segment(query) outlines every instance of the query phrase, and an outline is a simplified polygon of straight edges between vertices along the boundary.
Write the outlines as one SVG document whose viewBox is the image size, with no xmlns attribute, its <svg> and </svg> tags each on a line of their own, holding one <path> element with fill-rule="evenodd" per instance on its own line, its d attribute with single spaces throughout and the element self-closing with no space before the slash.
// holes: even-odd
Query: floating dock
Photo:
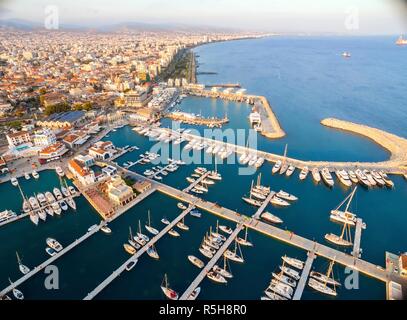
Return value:
<svg viewBox="0 0 407 320">
<path fill-rule="evenodd" d="M 314 252 L 308 252 L 308 257 L 303 270 L 294 295 L 292 300 L 301 300 L 302 295 L 311 270 L 311 268 L 315 259 L 316 259 L 316 254 L 315 256 Z"/>
</svg>

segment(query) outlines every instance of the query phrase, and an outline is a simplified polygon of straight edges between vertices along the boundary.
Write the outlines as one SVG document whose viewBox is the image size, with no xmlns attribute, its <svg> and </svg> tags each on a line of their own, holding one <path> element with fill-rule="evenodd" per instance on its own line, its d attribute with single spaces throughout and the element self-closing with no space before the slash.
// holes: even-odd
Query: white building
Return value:
<svg viewBox="0 0 407 320">
<path fill-rule="evenodd" d="M 33 138 L 34 145 L 38 146 L 42 146 L 46 147 L 55 144 L 57 141 L 56 135 L 49 129 L 46 128 L 46 129 L 41 130 L 34 133 Z"/>
<path fill-rule="evenodd" d="M 9 146 L 10 150 L 11 149 L 24 144 L 28 144 L 31 143 L 31 138 L 29 133 L 25 131 L 18 131 L 20 132 L 11 133 L 6 136 Z"/>
</svg>

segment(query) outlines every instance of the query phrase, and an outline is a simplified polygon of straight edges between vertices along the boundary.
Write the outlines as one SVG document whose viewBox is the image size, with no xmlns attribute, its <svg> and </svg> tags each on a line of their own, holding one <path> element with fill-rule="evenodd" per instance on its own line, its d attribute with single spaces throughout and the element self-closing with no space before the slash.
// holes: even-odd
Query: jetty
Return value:
<svg viewBox="0 0 407 320">
<path fill-rule="evenodd" d="M 186 188 L 183 191 L 183 192 L 188 193 L 209 176 L 210 172 L 208 171 L 192 183 Z"/>
<path fill-rule="evenodd" d="M 277 240 L 309 252 L 313 252 L 317 256 L 331 260 L 344 266 L 360 272 L 368 276 L 386 283 L 391 281 L 400 284 L 407 292 L 407 278 L 382 267 L 366 261 L 325 245 L 298 235 L 291 231 L 282 229 L 261 221 L 221 206 L 217 204 L 199 198 L 177 189 L 164 184 L 152 181 L 156 186 L 158 191 L 181 201 L 192 204 L 199 209 L 209 212 L 217 216 L 243 226 Z M 136 177 L 143 180 L 143 177 L 133 172 L 125 172 Z"/>
<path fill-rule="evenodd" d="M 277 194 L 273 191 L 271 191 L 267 197 L 263 202 L 261 206 L 253 216 L 254 219 L 260 219 L 261 216 L 265 210 L 267 206 L 268 204 L 269 206 L 271 199 Z"/>
<path fill-rule="evenodd" d="M 210 272 L 217 262 L 222 256 L 243 229 L 243 224 L 239 224 L 233 232 L 228 238 L 222 246 L 216 253 L 214 256 L 206 265 L 186 290 L 180 298 L 180 300 L 191 300 L 190 296 L 199 285 L 205 278 L 208 273 Z"/>
<path fill-rule="evenodd" d="M 360 258 L 361 256 L 361 251 L 360 247 L 362 230 L 363 226 L 363 222 L 362 219 L 358 218 L 356 222 L 356 228 L 355 232 L 354 245 L 352 253 L 355 258 Z"/>
<path fill-rule="evenodd" d="M 118 277 L 126 270 L 126 266 L 133 262 L 136 263 L 140 257 L 144 255 L 149 248 L 155 244 L 172 229 L 188 214 L 195 208 L 192 204 L 187 209 L 183 211 L 180 215 L 167 226 L 156 236 L 150 240 L 147 244 L 137 251 L 137 253 L 130 258 L 122 265 L 103 281 L 91 292 L 82 300 L 92 300 L 112 282 Z"/>
<path fill-rule="evenodd" d="M 293 300 L 301 300 L 302 295 L 311 270 L 313 263 L 316 258 L 316 256 L 314 252 L 308 252 L 308 257 L 303 270 L 295 292 L 293 298 Z"/>
<path fill-rule="evenodd" d="M 101 222 L 97 227 L 90 231 L 89 231 L 81 237 L 66 247 L 54 256 L 37 266 L 28 273 L 11 284 L 0 292 L 0 297 L 5 295 L 25 282 L 44 269 L 49 265 L 53 263 L 61 257 L 69 252 L 99 231 L 102 227 L 106 225 L 106 222 Z"/>
</svg>

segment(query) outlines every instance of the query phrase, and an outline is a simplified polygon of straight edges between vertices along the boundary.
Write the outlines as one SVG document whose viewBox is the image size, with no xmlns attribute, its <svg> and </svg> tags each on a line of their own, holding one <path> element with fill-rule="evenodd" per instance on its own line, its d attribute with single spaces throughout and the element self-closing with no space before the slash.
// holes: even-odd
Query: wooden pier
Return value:
<svg viewBox="0 0 407 320">
<path fill-rule="evenodd" d="M 207 172 L 204 174 L 195 181 L 188 186 L 188 187 L 183 190 L 183 192 L 188 193 L 209 176 L 210 172 Z"/>
<path fill-rule="evenodd" d="M 294 295 L 292 300 L 301 300 L 302 295 L 308 279 L 311 269 L 313 263 L 316 258 L 316 255 L 312 252 L 308 252 L 308 257 L 303 270 Z"/>
<path fill-rule="evenodd" d="M 275 195 L 276 193 L 273 191 L 270 192 L 270 193 L 264 201 L 261 206 L 253 216 L 254 219 L 260 219 L 267 206 L 268 205 L 269 205 L 271 200 Z"/>
<path fill-rule="evenodd" d="M 102 291 L 113 281 L 118 277 L 125 271 L 128 264 L 132 262 L 136 263 L 141 256 L 153 245 L 156 243 L 165 235 L 172 229 L 188 214 L 195 208 L 193 205 L 191 205 L 184 211 L 174 220 L 167 226 L 156 236 L 149 241 L 145 246 L 138 250 L 136 254 L 129 259 L 102 282 L 91 292 L 83 300 L 91 300 L 94 298 Z"/>
<path fill-rule="evenodd" d="M 102 227 L 107 224 L 105 222 L 101 222 L 96 228 L 88 232 L 78 239 L 76 240 L 54 256 L 34 268 L 30 272 L 11 284 L 0 292 L 0 297 L 4 296 L 9 292 L 16 288 L 29 279 L 41 271 L 61 257 L 79 245 L 93 235 L 98 232 L 99 232 Z"/>
<path fill-rule="evenodd" d="M 356 223 L 355 236 L 354 241 L 354 245 L 352 253 L 355 258 L 360 258 L 361 256 L 361 251 L 360 247 L 361 241 L 361 237 L 363 225 L 363 223 L 362 219 L 358 218 Z"/>
<path fill-rule="evenodd" d="M 236 228 L 226 241 L 213 257 L 193 281 L 180 298 L 180 300 L 191 300 L 190 296 L 193 292 L 199 285 L 204 279 L 207 275 L 210 272 L 217 262 L 232 243 L 243 229 L 244 228 L 243 224 L 239 224 Z"/>
</svg>

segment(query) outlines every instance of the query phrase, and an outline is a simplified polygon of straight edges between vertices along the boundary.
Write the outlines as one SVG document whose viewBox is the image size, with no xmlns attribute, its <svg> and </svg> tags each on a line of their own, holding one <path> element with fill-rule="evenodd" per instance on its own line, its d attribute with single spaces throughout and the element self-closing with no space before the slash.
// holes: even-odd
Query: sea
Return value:
<svg viewBox="0 0 407 320">
<path fill-rule="evenodd" d="M 333 117 L 376 127 L 407 138 L 407 64 L 407 48 L 395 46 L 395 37 L 276 37 L 215 43 L 195 48 L 200 72 L 216 72 L 216 74 L 198 76 L 199 82 L 207 84 L 238 83 L 251 94 L 266 96 L 287 136 L 274 142 L 258 135 L 257 148 L 281 155 L 288 144 L 288 156 L 304 160 L 358 161 L 382 161 L 389 157 L 388 152 L 364 137 L 323 127 L 319 122 L 324 118 Z M 28 299 L 82 299 L 130 257 L 122 248 L 129 236 L 129 227 L 135 234 L 140 220 L 143 230 L 150 210 L 153 226 L 159 229 L 164 227 L 160 221 L 164 216 L 170 220 L 180 213 L 176 200 L 159 193 L 155 193 L 109 225 L 113 234 L 97 233 L 55 262 L 56 269 L 40 272 L 18 287 Z M 303 183 L 298 180 L 298 169 L 291 178 L 271 174 L 272 164 L 267 163 L 252 175 L 240 175 L 240 164 L 228 164 L 216 159 L 217 167 L 223 178 L 203 198 L 246 215 L 252 215 L 256 209 L 242 202 L 241 197 L 248 194 L 251 183 L 261 172 L 263 184 L 268 185 L 275 191 L 284 190 L 297 196 L 299 200 L 286 209 L 270 206 L 266 209 L 284 220 L 281 228 L 324 244 L 324 234 L 329 233 L 341 234 L 341 226 L 328 220 L 330 211 L 338 206 L 351 191 L 340 186 L 338 180 L 332 190 L 321 184 L 315 185 L 310 176 Z M 155 246 L 161 258 L 156 262 L 145 254 L 131 272 L 124 272 L 94 299 L 157 300 L 166 299 L 159 288 L 166 273 L 171 287 L 179 293 L 184 291 L 200 271 L 188 261 L 187 256 L 194 255 L 205 261 L 198 250 L 205 233 L 218 224 L 234 227 L 233 223 L 217 218 L 206 211 L 201 219 L 188 216 L 184 221 L 190 228 L 189 232 L 181 231 L 181 238 L 163 237 Z M 102 219 L 82 196 L 76 199 L 78 206 L 76 211 L 70 210 L 59 217 L 50 217 L 35 227 L 28 218 L 0 227 L 0 289 L 21 277 L 16 258 L 17 251 L 25 265 L 33 268 L 48 259 L 45 240 L 51 236 L 66 246 L 73 242 L 86 232 L 89 227 Z M 407 183 L 402 177 L 392 176 L 395 186 L 394 190 L 358 188 L 350 209 L 366 222 L 367 228 L 362 233 L 361 249 L 363 259 L 384 267 L 386 251 L 398 254 L 407 251 L 405 232 L 407 225 Z M 242 248 L 244 264 L 228 263 L 234 278 L 225 285 L 215 284 L 206 278 L 201 284 L 200 300 L 259 300 L 282 261 L 284 255 L 306 260 L 306 252 L 250 230 L 249 238 L 254 244 L 254 248 Z M 306 286 L 302 298 L 306 300 L 336 299 L 341 300 L 385 300 L 385 283 L 334 265 L 334 277 L 342 283 L 335 298 L 324 296 Z M 231 120 L 225 129 L 249 129 L 248 117 L 251 108 L 248 104 L 188 96 L 177 108 L 183 111 L 209 116 L 227 117 Z M 138 160 L 140 155 L 149 150 L 157 150 L 157 143 L 137 134 L 131 127 L 124 127 L 104 138 L 118 146 L 135 145 L 141 149 L 124 155 L 116 161 L 120 164 Z M 21 178 L 19 182 L 25 194 L 29 195 L 50 190 L 61 183 L 55 171 L 43 171 L 38 180 Z M 9 209 L 20 213 L 22 200 L 18 190 L 8 182 L 0 185 L 0 210 Z M 198 165 L 214 169 L 215 159 L 209 163 L 184 166 L 164 178 L 163 182 L 181 190 L 189 184 L 186 180 Z M 320 257 L 313 263 L 313 271 L 326 272 L 330 262 Z M 153 164 L 131 168 L 139 174 L 150 168 Z M 52 273 L 56 282 L 52 289 L 45 285 Z M 183 128 L 196 129 L 203 133 L 204 128 L 182 124 Z M 353 56 L 347 60 L 340 55 L 346 50 Z M 163 120 L 163 127 L 172 127 L 173 123 Z"/>
</svg>

